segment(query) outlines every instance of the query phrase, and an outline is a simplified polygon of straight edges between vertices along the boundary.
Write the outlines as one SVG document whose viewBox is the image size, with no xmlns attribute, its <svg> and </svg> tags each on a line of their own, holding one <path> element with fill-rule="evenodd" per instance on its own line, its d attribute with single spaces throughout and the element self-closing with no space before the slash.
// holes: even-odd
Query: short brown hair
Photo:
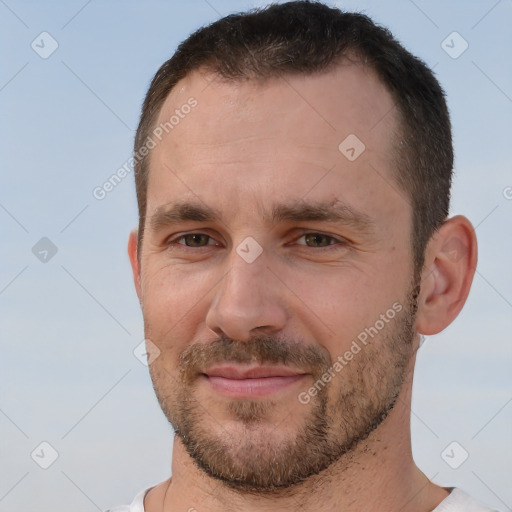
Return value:
<svg viewBox="0 0 512 512">
<path fill-rule="evenodd" d="M 388 30 L 373 23 L 367 16 L 356 13 L 347 13 L 320 3 L 305 0 L 271 5 L 266 8 L 230 15 L 198 30 L 181 43 L 173 56 L 161 66 L 152 81 L 144 101 L 135 140 L 136 155 L 145 142 L 155 124 L 164 101 L 177 82 L 193 71 L 203 67 L 226 79 L 265 79 L 287 74 L 302 74 L 309 75 L 333 68 L 343 57 L 354 55 L 373 69 L 391 94 L 396 105 L 400 124 L 399 135 L 396 141 L 396 182 L 408 199 L 413 211 L 412 246 L 416 272 L 423 266 L 425 247 L 431 236 L 448 216 L 453 162 L 453 153 L 449 115 L 442 89 L 429 68 L 400 45 Z M 139 215 L 139 255 L 145 225 L 149 160 L 148 156 L 135 162 L 135 175 Z"/>
</svg>

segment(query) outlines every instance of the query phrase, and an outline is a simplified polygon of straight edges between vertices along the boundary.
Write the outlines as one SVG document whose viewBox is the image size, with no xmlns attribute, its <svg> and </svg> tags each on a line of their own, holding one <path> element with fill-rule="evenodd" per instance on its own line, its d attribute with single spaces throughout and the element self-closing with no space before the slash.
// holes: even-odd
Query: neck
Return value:
<svg viewBox="0 0 512 512">
<path fill-rule="evenodd" d="M 299 509 L 304 512 L 322 510 L 326 512 L 350 512 L 392 510 L 403 512 L 430 512 L 448 495 L 448 491 L 432 483 L 415 465 L 412 456 L 410 434 L 410 408 L 412 376 L 410 382 L 405 383 L 393 409 L 381 425 L 352 451 L 320 474 L 312 477 L 291 489 L 269 495 L 244 494 L 228 487 L 222 482 L 210 477 L 195 465 L 177 436 L 174 441 L 172 468 L 172 479 L 152 489 L 146 497 L 145 508 L 147 512 L 163 512 L 184 511 L 217 512 L 224 511 L 264 512 L 278 509 L 293 511 Z"/>
</svg>

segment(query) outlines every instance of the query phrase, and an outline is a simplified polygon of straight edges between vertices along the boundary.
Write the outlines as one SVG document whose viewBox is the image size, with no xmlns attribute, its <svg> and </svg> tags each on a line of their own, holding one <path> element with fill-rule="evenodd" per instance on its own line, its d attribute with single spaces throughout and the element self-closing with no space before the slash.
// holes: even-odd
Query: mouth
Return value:
<svg viewBox="0 0 512 512">
<path fill-rule="evenodd" d="M 276 393 L 283 390 L 304 379 L 309 374 L 286 367 L 278 366 L 266 366 L 246 367 L 231 365 L 224 365 L 211 368 L 201 375 L 213 391 L 232 398 L 238 398 L 264 396 Z"/>
</svg>

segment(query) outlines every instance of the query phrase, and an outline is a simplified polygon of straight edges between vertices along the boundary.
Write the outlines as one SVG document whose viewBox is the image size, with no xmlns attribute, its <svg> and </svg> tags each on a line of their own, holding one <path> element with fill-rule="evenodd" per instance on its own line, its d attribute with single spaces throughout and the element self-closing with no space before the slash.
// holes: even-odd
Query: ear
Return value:
<svg viewBox="0 0 512 512">
<path fill-rule="evenodd" d="M 130 261 L 132 269 L 134 283 L 139 302 L 142 302 L 141 282 L 140 263 L 138 256 L 137 250 L 138 234 L 138 230 L 134 228 L 131 232 L 129 236 L 128 247 L 128 254 Z"/>
<path fill-rule="evenodd" d="M 477 243 L 474 228 L 468 219 L 463 216 L 455 216 L 442 224 L 438 231 L 434 233 L 426 248 L 424 267 L 422 273 L 421 291 L 418 300 L 418 307 L 416 327 L 419 334 L 430 335 L 437 334 L 451 324 L 462 308 L 468 296 L 476 268 L 477 260 Z"/>
</svg>

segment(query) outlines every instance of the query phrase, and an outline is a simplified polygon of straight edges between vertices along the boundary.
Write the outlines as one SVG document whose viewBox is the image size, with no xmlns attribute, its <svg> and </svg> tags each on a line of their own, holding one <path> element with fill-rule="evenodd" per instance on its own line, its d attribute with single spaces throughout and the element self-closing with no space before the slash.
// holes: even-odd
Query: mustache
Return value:
<svg viewBox="0 0 512 512">
<path fill-rule="evenodd" d="M 316 345 L 308 345 L 295 341 L 291 341 L 268 335 L 261 335 L 246 341 L 242 341 L 226 337 L 221 337 L 208 343 L 196 343 L 191 345 L 180 354 L 178 361 L 179 368 L 182 378 L 189 383 L 199 374 L 204 372 L 213 365 L 222 363 L 259 364 L 292 366 L 318 377 L 322 375 L 332 364 L 329 353 Z"/>
</svg>

